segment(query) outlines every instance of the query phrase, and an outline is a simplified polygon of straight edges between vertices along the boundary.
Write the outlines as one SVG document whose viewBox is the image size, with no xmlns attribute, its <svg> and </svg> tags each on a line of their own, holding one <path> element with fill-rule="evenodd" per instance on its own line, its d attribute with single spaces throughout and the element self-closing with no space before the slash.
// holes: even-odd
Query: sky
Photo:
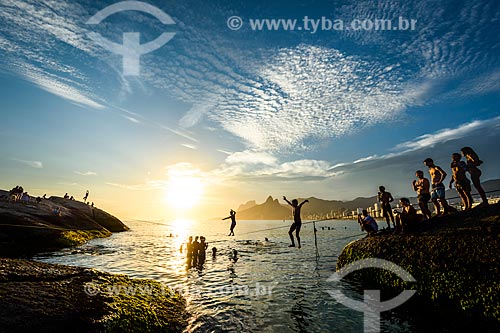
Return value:
<svg viewBox="0 0 500 333">
<path fill-rule="evenodd" d="M 381 184 L 396 196 L 414 195 L 410 185 L 416 170 L 424 168 L 422 161 L 429 156 L 448 171 L 452 152 L 471 145 L 483 161 L 483 180 L 500 178 L 500 58 L 500 2 L 495 0 L 461 1 L 165 1 L 54 1 L 0 0 L 0 188 L 8 189 L 21 184 L 31 195 L 73 195 L 80 201 L 88 188 L 91 202 L 123 219 L 210 218 L 223 215 L 249 200 L 265 201 L 268 195 L 348 200 L 361 196 L 373 196 Z M 266 29 L 266 22 L 259 31 L 257 21 L 268 19 L 295 21 L 295 28 Z M 391 30 L 368 29 L 379 20 L 391 20 Z M 329 29 L 328 22 L 337 23 L 336 29 Z M 403 22 L 414 22 L 412 30 Z"/>
</svg>

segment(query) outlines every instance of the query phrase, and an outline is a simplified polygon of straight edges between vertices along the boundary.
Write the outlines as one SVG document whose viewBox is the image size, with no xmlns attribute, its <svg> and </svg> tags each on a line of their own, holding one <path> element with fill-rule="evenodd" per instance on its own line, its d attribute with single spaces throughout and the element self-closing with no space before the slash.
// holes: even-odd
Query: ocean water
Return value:
<svg viewBox="0 0 500 333">
<path fill-rule="evenodd" d="M 229 222 L 225 221 L 203 221 L 178 220 L 169 222 L 149 221 L 125 221 L 131 230 L 127 232 L 117 233 L 106 239 L 95 239 L 80 247 L 35 256 L 35 260 L 52 263 L 89 267 L 112 273 L 126 274 L 134 278 L 154 279 L 182 292 L 188 303 L 188 309 L 192 316 L 186 332 L 363 332 L 363 314 L 336 302 L 327 292 L 333 288 L 340 288 L 327 280 L 335 271 L 337 257 L 346 244 L 363 236 L 356 221 L 340 220 L 317 222 L 317 240 L 319 257 L 317 257 L 312 223 L 303 225 L 301 233 L 302 248 L 289 248 L 288 228 L 291 221 L 238 221 L 234 237 L 228 237 Z M 206 237 L 209 245 L 206 262 L 201 269 L 189 268 L 186 263 L 185 253 L 179 250 L 189 235 Z M 389 311 L 382 314 L 381 332 L 407 332 L 416 331 L 411 318 Z M 342 280 L 341 287 L 345 295 L 360 300 L 364 299 L 358 287 Z M 215 246 L 218 251 L 217 257 L 212 257 L 211 250 Z M 233 250 L 238 251 L 237 261 L 232 257 Z M 266 236 L 270 242 L 263 241 Z"/>
</svg>

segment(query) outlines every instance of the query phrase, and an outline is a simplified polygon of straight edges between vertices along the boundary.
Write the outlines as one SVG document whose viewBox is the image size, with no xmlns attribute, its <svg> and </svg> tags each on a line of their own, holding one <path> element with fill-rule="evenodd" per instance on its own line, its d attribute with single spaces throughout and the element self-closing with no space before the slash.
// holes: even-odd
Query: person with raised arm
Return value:
<svg viewBox="0 0 500 333">
<path fill-rule="evenodd" d="M 231 219 L 231 221 L 230 232 L 228 236 L 234 236 L 234 229 L 236 225 L 236 221 L 235 217 L 237 212 L 231 209 L 230 211 L 230 215 L 227 217 L 222 219 L 222 220 Z"/>
<path fill-rule="evenodd" d="M 291 245 L 288 246 L 291 247 L 295 247 L 295 244 L 293 235 L 293 231 L 295 231 L 299 250 L 301 247 L 300 234 L 301 224 L 302 226 L 301 215 L 301 209 L 302 205 L 309 202 L 306 198 L 302 203 L 298 204 L 298 200 L 293 198 L 292 202 L 288 201 L 286 197 L 284 195 L 283 198 L 290 206 L 292 206 L 293 210 L 292 214 L 293 214 L 294 221 L 289 230 L 289 234 L 291 241 Z"/>
</svg>

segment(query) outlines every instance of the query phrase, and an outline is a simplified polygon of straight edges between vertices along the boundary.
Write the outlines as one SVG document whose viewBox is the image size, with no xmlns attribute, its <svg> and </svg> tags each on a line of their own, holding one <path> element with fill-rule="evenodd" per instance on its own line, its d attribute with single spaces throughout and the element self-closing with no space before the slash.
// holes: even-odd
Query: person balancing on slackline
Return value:
<svg viewBox="0 0 500 333">
<path fill-rule="evenodd" d="M 294 221 L 290 228 L 289 233 L 289 234 L 291 241 L 291 245 L 288 246 L 291 247 L 295 247 L 295 244 L 293 235 L 293 231 L 295 230 L 299 249 L 301 248 L 300 235 L 300 231 L 302 223 L 301 218 L 301 208 L 304 203 L 308 203 L 309 202 L 306 198 L 302 203 L 298 204 L 298 200 L 293 198 L 292 202 L 288 201 L 286 197 L 284 195 L 283 198 L 289 205 L 293 207 L 293 212 L 292 212 L 294 219 Z"/>
<path fill-rule="evenodd" d="M 222 220 L 231 219 L 231 221 L 230 232 L 228 236 L 234 236 L 234 229 L 236 225 L 236 221 L 235 217 L 237 212 L 231 209 L 230 212 L 230 216 L 227 217 L 222 219 Z"/>
</svg>

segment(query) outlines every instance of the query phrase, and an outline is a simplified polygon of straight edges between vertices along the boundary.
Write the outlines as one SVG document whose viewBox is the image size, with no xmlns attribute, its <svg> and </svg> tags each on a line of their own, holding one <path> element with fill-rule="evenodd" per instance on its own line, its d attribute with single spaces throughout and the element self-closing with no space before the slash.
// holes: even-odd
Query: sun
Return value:
<svg viewBox="0 0 500 333">
<path fill-rule="evenodd" d="M 185 211 L 196 206 L 200 203 L 203 192 L 203 184 L 200 178 L 189 175 L 178 175 L 175 177 L 171 177 L 167 183 L 165 191 L 166 191 L 165 197 L 168 204 L 177 211 Z"/>
</svg>

